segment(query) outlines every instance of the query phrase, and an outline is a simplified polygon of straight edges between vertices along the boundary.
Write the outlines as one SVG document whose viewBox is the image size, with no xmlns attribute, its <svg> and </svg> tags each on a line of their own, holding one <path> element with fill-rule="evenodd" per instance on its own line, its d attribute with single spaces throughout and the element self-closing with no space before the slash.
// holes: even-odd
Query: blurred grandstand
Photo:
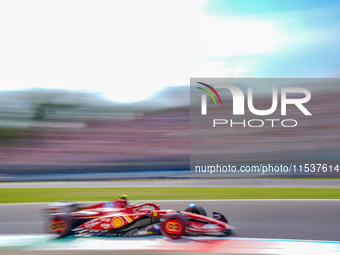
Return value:
<svg viewBox="0 0 340 255">
<path fill-rule="evenodd" d="M 192 133 L 191 138 L 191 153 L 196 163 L 209 164 L 220 163 L 238 165 L 247 164 L 251 165 L 270 164 L 274 165 L 285 164 L 339 164 L 340 140 L 339 118 L 340 96 L 340 90 L 336 80 L 328 79 L 310 79 L 311 83 L 286 84 L 289 79 L 283 80 L 281 84 L 308 88 L 312 94 L 311 100 L 305 105 L 313 116 L 304 116 L 296 106 L 288 106 L 287 116 L 281 116 L 279 109 L 269 116 L 254 116 L 245 106 L 245 116 L 232 116 L 232 100 L 231 95 L 223 103 L 223 107 L 216 107 L 212 105 L 208 107 L 209 114 L 205 118 L 200 117 L 200 107 L 192 107 L 191 120 Z M 233 119 L 237 121 L 253 119 L 295 119 L 299 124 L 293 128 L 286 128 L 277 123 L 273 128 L 270 122 L 260 128 L 238 125 L 232 129 L 229 125 L 220 125 L 212 130 L 212 118 L 220 118 Z M 271 95 L 259 94 L 254 96 L 254 104 L 257 109 L 269 109 L 272 104 Z"/>
<path fill-rule="evenodd" d="M 175 91 L 186 91 L 186 93 L 176 93 L 184 97 L 171 97 L 172 91 L 164 91 L 149 100 L 124 105 L 106 100 L 97 94 L 54 90 L 37 90 L 1 92 L 0 97 L 1 103 L 5 106 L 0 113 L 0 151 L 1 173 L 12 173 L 70 172 L 95 171 L 162 169 L 189 169 L 189 105 L 188 87 L 175 87 Z"/>
<path fill-rule="evenodd" d="M 188 171 L 190 167 L 190 123 L 189 86 L 169 88 L 144 101 L 126 104 L 115 103 L 90 92 L 82 92 L 51 90 L 35 90 L 0 92 L 0 102 L 3 106 L 0 112 L 0 174 L 4 175 L 62 173 L 92 173 L 91 179 L 99 179 L 94 173 L 103 172 L 153 170 Z M 211 144 L 225 146 L 228 157 L 228 163 L 239 165 L 245 163 L 251 164 L 262 163 L 306 163 L 313 159 L 313 163 L 338 163 L 340 144 L 339 118 L 340 94 L 339 89 L 315 90 L 307 108 L 314 114 L 312 118 L 299 120 L 303 117 L 298 110 L 292 110 L 290 117 L 298 120 L 299 126 L 290 130 L 280 127 L 229 129 L 227 139 L 222 139 L 218 132 L 209 137 Z M 258 108 L 265 109 L 271 104 L 270 97 L 259 97 L 255 102 Z M 208 147 L 203 153 L 214 153 L 214 147 Z M 206 133 L 207 126 L 201 126 L 199 132 Z M 196 148 L 206 146 L 195 141 Z M 129 178 L 140 177 L 140 175 L 132 174 Z M 251 118 L 246 113 L 245 118 Z"/>
</svg>

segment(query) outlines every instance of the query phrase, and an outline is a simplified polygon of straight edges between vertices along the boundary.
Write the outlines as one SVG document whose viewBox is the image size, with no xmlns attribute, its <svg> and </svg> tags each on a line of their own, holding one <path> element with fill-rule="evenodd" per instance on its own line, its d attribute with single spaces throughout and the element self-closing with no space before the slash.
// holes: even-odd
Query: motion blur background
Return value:
<svg viewBox="0 0 340 255">
<path fill-rule="evenodd" d="M 190 157 L 190 132 L 189 85 L 191 77 L 260 77 L 264 78 L 307 77 L 317 78 L 338 77 L 340 73 L 339 22 L 340 3 L 336 1 L 253 1 L 249 0 L 239 1 L 189 1 L 67 1 L 16 0 L 0 1 L 0 181 L 33 180 L 72 180 L 87 179 L 189 177 Z M 296 156 L 308 157 L 310 150 L 322 151 L 336 160 L 339 153 L 339 92 L 337 84 L 329 87 L 318 83 L 319 89 L 313 87 L 311 112 L 321 112 L 326 124 L 320 126 L 320 120 L 298 128 L 299 140 L 294 140 L 301 154 Z M 278 144 L 287 138 L 284 134 L 275 137 L 275 145 L 266 131 L 253 137 L 253 141 L 241 134 L 233 138 L 243 145 L 233 152 L 238 162 L 258 155 L 259 149 L 266 157 L 266 148 L 272 152 L 290 151 L 290 148 L 281 148 Z M 271 92 L 271 88 L 259 86 L 255 90 L 264 94 Z M 325 139 L 317 142 L 320 135 Z"/>
</svg>

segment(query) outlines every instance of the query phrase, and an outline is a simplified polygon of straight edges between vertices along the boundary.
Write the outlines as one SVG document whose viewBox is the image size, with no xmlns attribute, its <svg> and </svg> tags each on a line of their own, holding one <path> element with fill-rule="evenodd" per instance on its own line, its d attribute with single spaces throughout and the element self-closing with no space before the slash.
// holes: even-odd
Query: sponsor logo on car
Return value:
<svg viewBox="0 0 340 255">
<path fill-rule="evenodd" d="M 112 225 L 114 228 L 118 228 L 122 226 L 123 224 L 123 219 L 120 217 L 114 217 L 112 220 Z"/>
<path fill-rule="evenodd" d="M 106 223 L 105 224 L 101 224 L 101 226 L 103 229 L 107 229 L 111 228 L 111 225 Z"/>
</svg>

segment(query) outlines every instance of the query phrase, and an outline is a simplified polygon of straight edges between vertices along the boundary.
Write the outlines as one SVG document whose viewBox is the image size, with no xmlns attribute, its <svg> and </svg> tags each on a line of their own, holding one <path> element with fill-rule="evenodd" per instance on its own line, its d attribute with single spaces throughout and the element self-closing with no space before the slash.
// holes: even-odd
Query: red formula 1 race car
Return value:
<svg viewBox="0 0 340 255">
<path fill-rule="evenodd" d="M 49 233 L 58 234 L 61 238 L 68 235 L 83 236 L 88 236 L 92 235 L 101 236 L 132 236 L 163 235 L 169 238 L 174 239 L 187 235 L 203 235 L 222 236 L 231 235 L 233 227 L 231 227 L 226 219 L 222 214 L 214 212 L 212 218 L 207 216 L 206 211 L 199 205 L 192 204 L 183 211 L 179 211 L 168 209 L 162 209 L 157 205 L 153 203 L 145 203 L 132 205 L 128 205 L 126 196 L 121 196 L 116 200 L 89 206 L 84 206 L 79 203 L 63 201 L 49 204 L 47 208 L 43 209 L 43 213 L 48 215 L 47 219 L 46 228 Z"/>
</svg>

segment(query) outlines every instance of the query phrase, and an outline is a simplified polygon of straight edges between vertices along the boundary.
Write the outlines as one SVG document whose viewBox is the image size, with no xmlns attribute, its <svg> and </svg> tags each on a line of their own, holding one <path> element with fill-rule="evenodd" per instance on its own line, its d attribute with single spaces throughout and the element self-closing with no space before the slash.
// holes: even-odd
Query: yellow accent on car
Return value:
<svg viewBox="0 0 340 255">
<path fill-rule="evenodd" d="M 125 215 L 125 218 L 130 222 L 134 221 L 129 217 L 130 216 Z"/>
</svg>

